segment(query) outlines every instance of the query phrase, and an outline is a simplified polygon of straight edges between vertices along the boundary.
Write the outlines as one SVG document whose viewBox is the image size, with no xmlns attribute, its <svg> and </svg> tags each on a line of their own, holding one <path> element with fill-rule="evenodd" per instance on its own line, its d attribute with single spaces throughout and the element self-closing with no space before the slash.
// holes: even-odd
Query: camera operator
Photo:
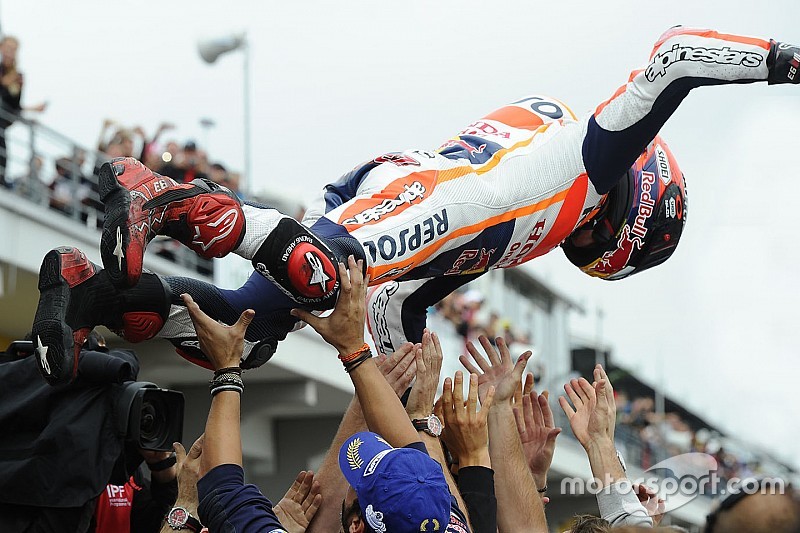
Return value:
<svg viewBox="0 0 800 533">
<path fill-rule="evenodd" d="M 88 531 L 98 533 L 154 532 L 159 529 L 164 517 L 176 501 L 178 489 L 176 475 L 176 454 L 166 451 L 156 451 L 126 446 L 125 454 L 105 489 L 97 498 L 93 519 Z M 105 340 L 97 331 L 92 331 L 87 341 L 90 349 L 108 353 Z M 133 474 L 126 478 L 127 472 L 135 468 Z"/>
<path fill-rule="evenodd" d="M 144 460 L 137 448 L 166 449 L 162 441 L 174 442 L 179 439 L 182 426 L 182 394 L 158 389 L 153 384 L 134 382 L 139 368 L 135 353 L 125 350 L 107 350 L 102 344 L 102 336 L 92 336 L 78 358 L 78 379 L 70 385 L 51 387 L 39 375 L 33 341 L 16 341 L 0 359 L 0 378 L 5 386 L 0 391 L 0 532 L 45 532 L 128 531 L 157 530 L 176 493 L 174 458 L 163 462 L 164 452 L 147 452 L 146 462 L 153 468 L 151 491 L 136 490 L 147 486 L 145 469 L 130 476 Z"/>
<path fill-rule="evenodd" d="M 164 518 L 175 502 L 178 490 L 176 477 L 175 454 L 168 452 L 162 452 L 140 449 L 137 454 L 140 460 L 144 457 L 144 462 L 138 466 L 132 475 L 122 485 L 111 481 L 97 499 L 92 526 L 88 529 L 97 533 L 114 533 L 158 531 Z"/>
</svg>

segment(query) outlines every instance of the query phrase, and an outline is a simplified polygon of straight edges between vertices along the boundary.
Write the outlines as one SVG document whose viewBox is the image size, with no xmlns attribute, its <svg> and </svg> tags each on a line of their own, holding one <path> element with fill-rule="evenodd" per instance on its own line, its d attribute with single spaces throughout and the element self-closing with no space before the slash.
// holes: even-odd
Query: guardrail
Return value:
<svg viewBox="0 0 800 533">
<path fill-rule="evenodd" d="M 103 227 L 103 206 L 100 200 L 96 169 L 110 157 L 104 153 L 82 146 L 67 136 L 35 121 L 9 112 L 0 107 L 0 119 L 14 123 L 6 131 L 6 150 L 5 154 L 6 166 L 0 169 L 0 185 L 55 215 L 72 219 L 85 225 L 89 230 L 97 231 Z M 202 276 L 213 277 L 213 262 L 201 258 L 172 239 L 159 237 L 151 245 L 149 251 Z"/>
</svg>

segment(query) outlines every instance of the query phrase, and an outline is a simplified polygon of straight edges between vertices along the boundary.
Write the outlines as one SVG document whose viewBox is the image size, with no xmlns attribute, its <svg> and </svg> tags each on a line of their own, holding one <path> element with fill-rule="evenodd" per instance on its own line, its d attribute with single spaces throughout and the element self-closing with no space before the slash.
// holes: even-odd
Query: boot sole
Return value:
<svg viewBox="0 0 800 533">
<path fill-rule="evenodd" d="M 65 321 L 70 299 L 70 286 L 61 274 L 61 253 L 57 250 L 52 250 L 45 257 L 40 269 L 38 287 L 41 294 L 32 329 L 33 340 L 37 348 L 36 360 L 40 373 L 49 384 L 54 385 L 69 383 L 77 373 L 77 360 L 74 355 L 73 331 Z"/>
<path fill-rule="evenodd" d="M 105 207 L 105 215 L 100 248 L 103 265 L 113 285 L 118 288 L 127 288 L 135 285 L 139 276 L 131 276 L 128 269 L 128 262 L 127 257 L 131 240 L 128 225 L 128 218 L 131 202 L 130 192 L 120 185 L 113 171 L 112 164 L 106 161 L 101 167 L 99 174 L 100 197 Z M 121 253 L 121 257 L 115 252 L 119 249 Z"/>
</svg>

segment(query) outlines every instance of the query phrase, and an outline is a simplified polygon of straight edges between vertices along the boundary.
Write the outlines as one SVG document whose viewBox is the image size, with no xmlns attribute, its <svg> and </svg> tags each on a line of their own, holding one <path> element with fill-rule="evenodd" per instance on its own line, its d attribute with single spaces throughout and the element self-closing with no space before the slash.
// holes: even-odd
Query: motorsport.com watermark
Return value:
<svg viewBox="0 0 800 533">
<path fill-rule="evenodd" d="M 560 493 L 564 495 L 592 495 L 630 492 L 632 485 L 644 485 L 654 491 L 659 498 L 666 500 L 667 510 L 674 510 L 690 502 L 699 496 L 723 497 L 729 494 L 742 492 L 749 495 L 756 494 L 785 494 L 787 482 L 777 478 L 740 478 L 736 477 L 724 478 L 718 474 L 718 465 L 713 456 L 702 453 L 687 453 L 664 460 L 647 469 L 641 478 L 623 480 L 613 483 L 608 479 L 567 477 L 562 480 L 560 486 Z"/>
</svg>

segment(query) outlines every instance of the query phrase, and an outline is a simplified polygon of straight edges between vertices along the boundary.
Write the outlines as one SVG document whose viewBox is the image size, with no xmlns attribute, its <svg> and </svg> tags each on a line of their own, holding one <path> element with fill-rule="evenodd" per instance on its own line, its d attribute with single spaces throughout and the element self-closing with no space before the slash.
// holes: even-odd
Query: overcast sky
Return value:
<svg viewBox="0 0 800 533">
<path fill-rule="evenodd" d="M 42 122 L 88 145 L 94 144 L 102 120 L 108 117 L 153 131 L 162 119 L 179 126 L 167 139 L 195 139 L 229 167 L 242 168 L 242 54 L 225 55 L 213 67 L 202 63 L 195 48 L 198 38 L 246 30 L 252 49 L 252 107 L 254 188 L 310 200 L 318 189 L 367 158 L 392 149 L 434 148 L 473 120 L 514 99 L 533 93 L 557 96 L 580 115 L 594 108 L 626 80 L 630 70 L 643 65 L 656 38 L 671 25 L 685 24 L 800 43 L 800 2 L 788 0 L 759 4 L 734 0 L 722 2 L 535 2 L 525 1 L 393 2 L 141 1 L 137 2 L 5 0 L 0 3 L 1 30 L 21 38 L 20 64 L 26 80 L 24 103 L 50 102 Z M 799 407 L 796 392 L 800 372 L 797 214 L 791 211 L 797 186 L 800 145 L 800 87 L 759 85 L 700 89 L 691 95 L 662 132 L 686 176 L 690 201 L 688 224 L 676 254 L 663 266 L 622 282 L 604 282 L 583 276 L 557 250 L 527 267 L 593 311 L 590 317 L 575 320 L 576 330 L 594 335 L 594 308 L 604 309 L 603 337 L 614 345 L 614 358 L 739 437 L 765 445 L 797 464 L 800 451 Z M 206 136 L 198 123 L 205 116 L 217 122 Z"/>
</svg>

